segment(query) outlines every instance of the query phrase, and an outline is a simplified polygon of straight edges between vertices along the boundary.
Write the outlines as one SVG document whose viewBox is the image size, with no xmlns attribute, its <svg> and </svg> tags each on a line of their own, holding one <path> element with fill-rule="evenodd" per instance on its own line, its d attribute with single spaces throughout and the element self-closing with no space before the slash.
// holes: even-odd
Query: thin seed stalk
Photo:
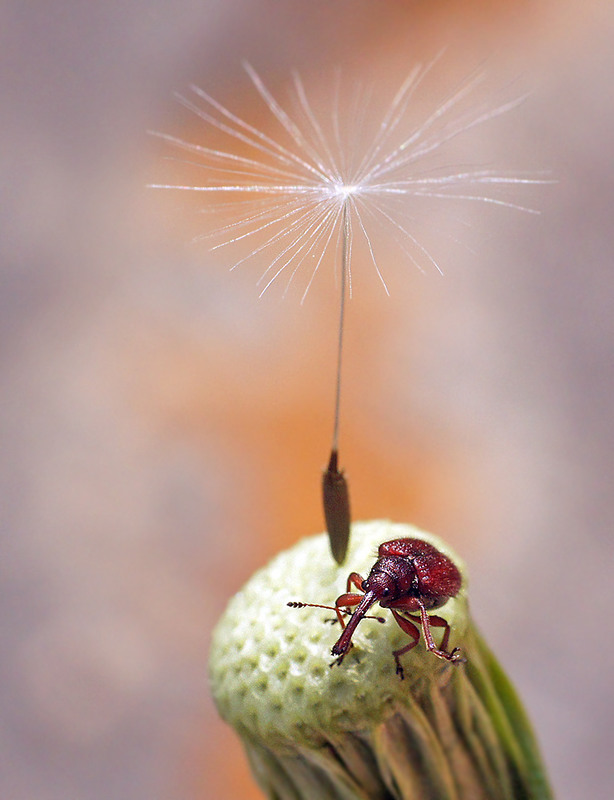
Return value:
<svg viewBox="0 0 614 800">
<path fill-rule="evenodd" d="M 338 564 L 344 563 L 349 543 L 351 516 L 348 484 L 343 472 L 338 468 L 338 450 L 340 419 L 340 406 L 346 295 L 348 290 L 348 280 L 350 271 L 351 230 L 348 207 L 349 199 L 346 198 L 342 211 L 341 234 L 342 239 L 341 284 L 335 393 L 334 420 L 331 450 L 328 465 L 322 476 L 322 495 L 324 512 L 331 553 Z"/>
<path fill-rule="evenodd" d="M 349 255 L 350 247 L 350 226 L 348 208 L 349 199 L 345 200 L 342 213 L 342 247 L 340 301 L 338 336 L 336 382 L 333 432 L 331 450 L 338 452 L 339 446 L 340 407 L 341 393 L 342 363 L 345 320 L 345 314 L 346 296 L 348 288 L 348 279 L 350 267 Z"/>
</svg>

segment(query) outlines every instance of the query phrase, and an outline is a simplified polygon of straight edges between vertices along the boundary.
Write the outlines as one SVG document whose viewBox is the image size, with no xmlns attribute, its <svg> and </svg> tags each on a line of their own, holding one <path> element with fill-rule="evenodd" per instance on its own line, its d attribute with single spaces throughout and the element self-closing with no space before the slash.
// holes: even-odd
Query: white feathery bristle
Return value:
<svg viewBox="0 0 614 800">
<path fill-rule="evenodd" d="M 272 94 L 256 71 L 248 64 L 244 66 L 255 88 L 266 105 L 277 133 L 261 131 L 196 86 L 191 87 L 192 98 L 179 97 L 180 103 L 228 140 L 227 150 L 193 143 L 165 134 L 154 134 L 196 159 L 185 163 L 201 168 L 205 177 L 202 185 L 156 184 L 152 187 L 197 192 L 211 198 L 213 209 L 224 213 L 226 222 L 203 235 L 214 240 L 211 249 L 231 249 L 239 243 L 249 245 L 246 254 L 232 260 L 233 268 L 254 260 L 266 266 L 258 282 L 261 295 L 276 281 L 285 279 L 286 290 L 303 267 L 306 274 L 302 292 L 303 300 L 327 256 L 338 254 L 343 235 L 354 238 L 346 247 L 362 246 L 387 293 L 387 288 L 380 262 L 379 236 L 386 235 L 419 270 L 429 265 L 442 272 L 435 256 L 420 240 L 412 225 L 420 207 L 434 199 L 477 202 L 533 213 L 538 212 L 493 190 L 552 182 L 543 174 L 508 174 L 481 167 L 452 169 L 433 160 L 448 142 L 518 106 L 526 97 L 517 98 L 490 108 L 479 105 L 468 110 L 465 102 L 484 78 L 478 73 L 461 82 L 419 125 L 412 121 L 412 100 L 437 59 L 425 66 L 417 65 L 403 82 L 380 121 L 375 124 L 368 114 L 366 94 L 354 94 L 351 137 L 345 137 L 338 88 L 330 115 L 317 115 L 299 76 L 294 74 L 295 109 L 291 115 Z M 342 222 L 345 207 L 351 223 L 344 228 Z"/>
</svg>

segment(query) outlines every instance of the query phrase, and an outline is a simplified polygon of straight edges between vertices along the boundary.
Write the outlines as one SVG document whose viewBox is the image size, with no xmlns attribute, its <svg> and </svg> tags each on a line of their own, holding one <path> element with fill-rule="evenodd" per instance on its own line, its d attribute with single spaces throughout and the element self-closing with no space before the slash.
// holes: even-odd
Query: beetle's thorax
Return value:
<svg viewBox="0 0 614 800">
<path fill-rule="evenodd" d="M 410 560 L 396 556 L 384 556 L 376 562 L 370 572 L 368 577 L 363 583 L 363 590 L 374 592 L 378 597 L 381 606 L 385 606 L 389 603 L 402 597 L 414 594 L 417 589 L 417 574 Z"/>
</svg>

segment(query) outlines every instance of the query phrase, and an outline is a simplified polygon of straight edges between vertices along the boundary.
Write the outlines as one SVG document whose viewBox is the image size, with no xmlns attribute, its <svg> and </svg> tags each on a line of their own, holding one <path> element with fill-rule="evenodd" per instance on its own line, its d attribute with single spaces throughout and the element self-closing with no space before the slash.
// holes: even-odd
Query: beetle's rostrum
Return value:
<svg viewBox="0 0 614 800">
<path fill-rule="evenodd" d="M 457 595 L 461 587 L 462 580 L 460 572 L 452 561 L 434 546 L 420 539 L 402 538 L 382 543 L 378 549 L 378 558 L 366 579 L 356 572 L 350 574 L 347 581 L 346 592 L 338 597 L 334 606 L 297 602 L 287 603 L 292 607 L 312 607 L 327 608 L 335 612 L 343 630 L 331 653 L 337 657 L 333 664 L 340 664 L 352 645 L 352 637 L 358 625 L 375 603 L 390 610 L 396 622 L 411 639 L 409 644 L 393 652 L 397 674 L 403 679 L 404 671 L 399 658 L 418 644 L 421 624 L 426 648 L 439 658 L 456 664 L 465 661 L 457 647 L 448 653 L 450 625 L 444 618 L 426 612 L 443 606 L 448 599 Z M 431 632 L 431 627 L 444 627 L 444 632 L 440 647 L 436 645 Z M 348 611 L 356 607 L 346 625 L 342 610 Z M 362 593 L 351 592 L 352 585 Z"/>
</svg>

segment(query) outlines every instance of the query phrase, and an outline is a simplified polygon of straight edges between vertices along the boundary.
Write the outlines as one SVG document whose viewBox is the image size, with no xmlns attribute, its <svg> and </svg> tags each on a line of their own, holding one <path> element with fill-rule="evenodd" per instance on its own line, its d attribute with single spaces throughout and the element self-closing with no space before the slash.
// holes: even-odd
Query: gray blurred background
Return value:
<svg viewBox="0 0 614 800">
<path fill-rule="evenodd" d="M 342 446 L 358 517 L 387 516 L 415 522 L 445 536 L 469 562 L 474 614 L 529 707 L 559 799 L 614 797 L 611 757 L 614 706 L 609 606 L 612 596 L 614 317 L 612 310 L 614 83 L 614 6 L 594 1 L 470 2 L 171 0 L 95 3 L 4 2 L 0 5 L 0 343 L 1 365 L 0 446 L 0 797 L 10 800 L 258 798 L 235 737 L 218 719 L 207 691 L 206 664 L 210 630 L 232 592 L 276 550 L 321 527 L 318 486 L 331 428 L 334 299 L 317 290 L 304 306 L 278 295 L 258 301 L 254 268 L 232 272 L 191 242 L 202 222 L 192 203 L 143 188 L 162 177 L 163 146 L 145 135 L 152 128 L 206 143 L 207 133 L 171 97 L 192 81 L 256 120 L 260 112 L 240 63 L 247 58 L 280 93 L 293 67 L 316 92 L 339 65 L 344 75 L 397 85 L 416 61 L 449 47 L 442 69 L 463 75 L 485 59 L 496 84 L 517 76 L 532 95 L 522 108 L 475 135 L 498 169 L 551 169 L 559 184 L 532 190 L 528 203 L 542 210 L 541 217 L 471 207 L 468 243 L 444 242 L 439 253 L 445 280 L 404 267 L 395 273 L 392 298 L 359 291 L 349 315 L 348 359 Z"/>
</svg>

